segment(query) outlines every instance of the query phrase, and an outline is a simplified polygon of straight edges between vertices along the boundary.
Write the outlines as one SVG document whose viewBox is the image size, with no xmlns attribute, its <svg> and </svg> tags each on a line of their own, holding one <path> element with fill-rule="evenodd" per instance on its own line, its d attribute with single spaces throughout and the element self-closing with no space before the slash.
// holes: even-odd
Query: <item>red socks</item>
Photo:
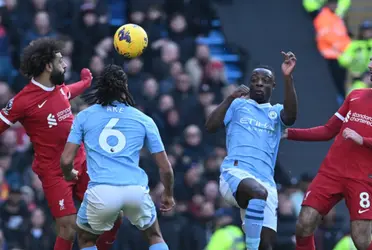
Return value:
<svg viewBox="0 0 372 250">
<path fill-rule="evenodd" d="M 57 237 L 56 240 L 54 247 L 54 250 L 71 250 L 73 245 L 73 242 L 72 242 L 68 240 L 66 240 L 60 237 Z"/>
<path fill-rule="evenodd" d="M 315 250 L 314 234 L 309 236 L 303 237 L 296 236 L 296 250 Z"/>
<path fill-rule="evenodd" d="M 106 232 L 99 237 L 96 243 L 98 250 L 110 250 L 116 238 L 117 233 L 120 227 L 122 221 L 121 218 L 118 218 L 115 223 L 113 228 L 109 231 Z"/>
</svg>

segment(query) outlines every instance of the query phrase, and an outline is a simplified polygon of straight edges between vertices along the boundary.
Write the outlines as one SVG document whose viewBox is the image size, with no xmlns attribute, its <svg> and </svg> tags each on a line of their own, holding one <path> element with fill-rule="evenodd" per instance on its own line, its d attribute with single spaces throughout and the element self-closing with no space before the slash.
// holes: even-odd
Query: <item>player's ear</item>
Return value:
<svg viewBox="0 0 372 250">
<path fill-rule="evenodd" d="M 51 63 L 47 63 L 45 69 L 46 71 L 51 72 L 53 71 L 53 64 Z"/>
</svg>

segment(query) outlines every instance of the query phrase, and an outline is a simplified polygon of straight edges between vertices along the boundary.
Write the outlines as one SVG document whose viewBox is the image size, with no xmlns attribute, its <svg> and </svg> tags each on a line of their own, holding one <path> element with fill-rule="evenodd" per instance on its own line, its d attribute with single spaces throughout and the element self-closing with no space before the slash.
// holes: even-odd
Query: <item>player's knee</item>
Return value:
<svg viewBox="0 0 372 250">
<path fill-rule="evenodd" d="M 252 199 L 257 199 L 266 200 L 268 196 L 268 191 L 262 186 L 258 186 L 254 188 L 253 188 L 250 196 L 251 196 Z"/>
<path fill-rule="evenodd" d="M 57 227 L 58 235 L 59 236 L 65 239 L 69 240 L 73 240 L 75 235 L 75 215 L 70 215 L 72 216 L 67 216 L 59 218 L 56 219 L 56 223 Z"/>
<path fill-rule="evenodd" d="M 99 236 L 98 235 L 94 235 L 89 233 L 82 230 L 78 230 L 78 243 L 80 247 L 81 248 L 89 246 L 96 244 L 96 242 Z"/>
<path fill-rule="evenodd" d="M 297 221 L 296 226 L 296 235 L 302 237 L 309 235 L 313 233 L 313 228 L 314 228 L 313 224 L 314 224 L 312 219 L 310 217 L 306 216 L 300 216 Z"/>
</svg>

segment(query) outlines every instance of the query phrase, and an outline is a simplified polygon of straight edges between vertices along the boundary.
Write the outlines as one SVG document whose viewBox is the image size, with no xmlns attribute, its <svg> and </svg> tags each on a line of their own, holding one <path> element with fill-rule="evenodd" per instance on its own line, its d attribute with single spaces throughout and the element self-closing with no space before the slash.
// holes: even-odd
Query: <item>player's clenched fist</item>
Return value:
<svg viewBox="0 0 372 250">
<path fill-rule="evenodd" d="M 342 134 L 345 139 L 349 139 L 354 141 L 356 143 L 360 145 L 363 145 L 363 137 L 360 135 L 355 131 L 349 128 L 346 128 L 343 132 Z"/>
<path fill-rule="evenodd" d="M 175 202 L 173 196 L 164 195 L 164 193 L 162 197 L 160 211 L 163 212 L 167 212 L 172 210 L 175 205 Z"/>
<path fill-rule="evenodd" d="M 249 87 L 244 85 L 240 85 L 230 96 L 235 99 L 236 98 L 245 97 L 249 95 L 250 89 Z"/>
<path fill-rule="evenodd" d="M 81 80 L 89 82 L 89 86 L 90 85 L 93 78 L 92 74 L 90 70 L 86 68 L 83 68 L 81 71 L 80 78 L 81 76 Z"/>
<path fill-rule="evenodd" d="M 64 177 L 66 181 L 70 181 L 77 180 L 78 178 L 79 171 L 75 170 L 76 169 L 72 169 L 71 172 L 67 173 L 69 174 L 64 174 Z"/>
</svg>

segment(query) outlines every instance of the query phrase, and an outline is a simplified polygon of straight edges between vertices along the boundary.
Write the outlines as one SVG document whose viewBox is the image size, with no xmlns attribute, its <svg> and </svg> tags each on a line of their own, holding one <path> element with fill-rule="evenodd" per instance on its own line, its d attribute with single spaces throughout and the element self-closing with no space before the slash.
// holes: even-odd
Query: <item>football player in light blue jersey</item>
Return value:
<svg viewBox="0 0 372 250">
<path fill-rule="evenodd" d="M 168 247 L 164 241 L 158 225 L 155 206 L 149 194 L 148 178 L 144 170 L 139 167 L 139 161 L 140 151 L 145 144 L 153 156 L 160 170 L 160 177 L 165 189 L 160 210 L 164 212 L 172 209 L 175 204 L 173 197 L 173 171 L 164 148 L 157 126 L 151 118 L 134 108 L 134 102 L 128 90 L 127 77 L 121 67 L 114 65 L 108 65 L 95 85 L 95 91 L 91 97 L 91 101 L 93 105 L 79 113 L 75 119 L 63 153 L 61 159 L 61 166 L 66 180 L 72 180 L 78 176 L 72 165 L 74 159 L 80 145 L 83 141 L 87 155 L 87 164 L 90 181 L 82 203 L 77 216 L 79 247 L 86 250 L 96 250 L 96 241 L 99 235 L 111 229 L 121 212 L 139 229 L 143 231 L 150 244 L 150 250 L 168 250 Z"/>
<path fill-rule="evenodd" d="M 226 135 L 227 155 L 221 166 L 220 185 L 220 191 L 225 200 L 231 204 L 240 207 L 243 225 L 246 236 L 246 245 L 248 250 L 261 250 L 272 249 L 273 239 L 275 239 L 277 224 L 277 211 L 278 201 L 277 192 L 274 180 L 274 168 L 282 132 L 286 126 L 294 124 L 297 114 L 297 99 L 292 74 L 296 64 L 296 56 L 291 52 L 286 53 L 282 52 L 284 56 L 284 61 L 281 68 L 284 76 L 285 88 L 284 108 L 281 104 L 271 105 L 270 101 L 275 84 L 275 77 L 273 71 L 267 67 L 259 67 L 253 70 L 250 80 L 249 87 L 242 85 L 216 108 L 207 119 L 206 128 L 210 133 L 225 125 L 226 129 Z"/>
</svg>

